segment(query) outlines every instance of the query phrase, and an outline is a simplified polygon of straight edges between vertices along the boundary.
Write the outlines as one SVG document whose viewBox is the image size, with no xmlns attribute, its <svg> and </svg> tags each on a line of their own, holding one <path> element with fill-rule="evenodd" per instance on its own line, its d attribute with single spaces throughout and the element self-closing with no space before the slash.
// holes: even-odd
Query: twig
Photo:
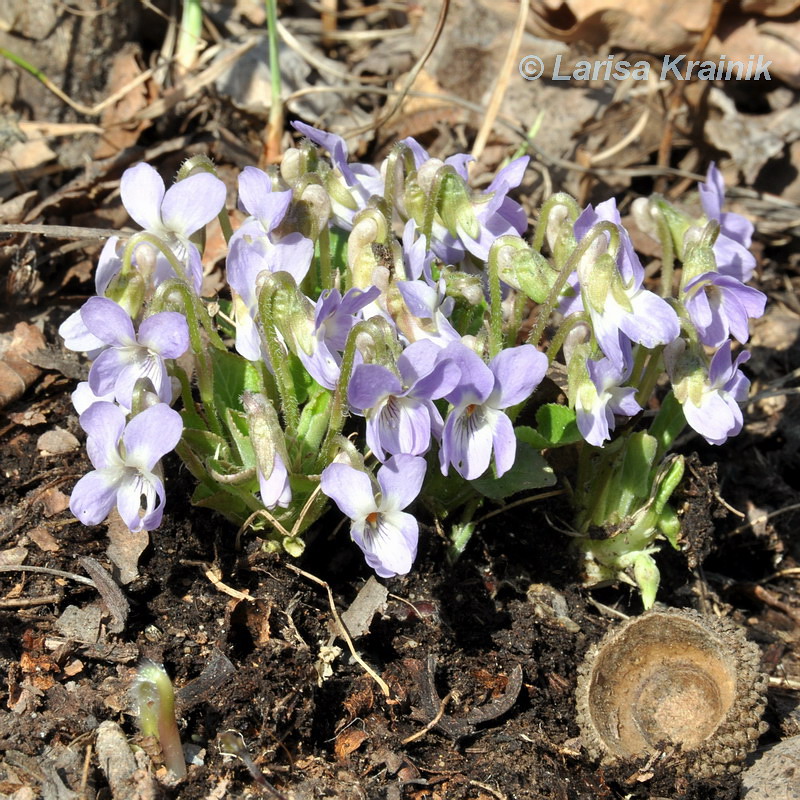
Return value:
<svg viewBox="0 0 800 800">
<path fill-rule="evenodd" d="M 376 131 L 393 116 L 400 108 L 422 69 L 433 51 L 439 39 L 450 8 L 450 0 L 442 0 L 440 11 L 433 33 L 425 48 L 409 74 L 393 105 L 375 121 L 347 132 L 343 134 L 344 138 L 349 138 L 372 130 Z"/>
<path fill-rule="evenodd" d="M 790 505 L 769 513 L 761 515 L 737 527 L 730 532 L 731 535 L 741 533 L 756 524 L 767 521 L 775 517 L 788 512 L 800 509 L 800 503 Z"/>
<path fill-rule="evenodd" d="M 107 239 L 114 235 L 119 235 L 120 231 L 104 228 L 97 228 L 70 226 L 35 224 L 0 224 L 0 235 L 23 234 L 29 234 L 62 239 Z"/>
<path fill-rule="evenodd" d="M 55 569 L 30 565 L 0 565 L 0 572 L 12 572 L 19 571 L 51 575 L 56 577 L 60 577 L 72 580 L 76 582 L 84 584 L 96 589 L 97 587 L 94 581 L 89 578 L 73 573 Z"/>
<path fill-rule="evenodd" d="M 440 702 L 438 711 L 431 721 L 426 724 L 423 728 L 402 740 L 400 744 L 405 745 L 421 738 L 434 728 L 443 718 L 447 704 L 452 697 L 453 693 L 451 690 Z"/>
<path fill-rule="evenodd" d="M 286 566 L 297 574 L 317 584 L 326 590 L 330 608 L 340 635 L 346 643 L 353 658 L 378 685 L 385 696 L 391 699 L 391 691 L 386 683 L 375 670 L 366 663 L 357 652 L 353 642 L 337 611 L 332 592 L 328 583 L 317 577 L 287 562 Z"/>
<path fill-rule="evenodd" d="M 36 597 L 24 598 L 0 599 L 0 609 L 26 608 L 60 602 L 63 597 L 62 593 L 54 593 L 56 594 L 44 595 Z"/>
<path fill-rule="evenodd" d="M 517 60 L 521 40 L 525 27 L 529 6 L 529 2 L 520 2 L 516 23 L 512 33 L 505 59 L 492 92 L 488 108 L 472 148 L 471 155 L 476 161 L 480 158 L 499 112 L 503 98 L 506 92 L 514 64 Z"/>
</svg>

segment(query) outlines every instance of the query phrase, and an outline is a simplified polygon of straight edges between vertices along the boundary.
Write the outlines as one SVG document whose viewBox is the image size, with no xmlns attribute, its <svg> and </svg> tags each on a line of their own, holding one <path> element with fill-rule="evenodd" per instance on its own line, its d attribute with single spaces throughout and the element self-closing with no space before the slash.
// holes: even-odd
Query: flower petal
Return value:
<svg viewBox="0 0 800 800">
<path fill-rule="evenodd" d="M 506 408 L 526 400 L 543 379 L 548 366 L 547 356 L 528 343 L 503 350 L 488 364 L 496 380 L 491 403 L 496 408 Z"/>
<path fill-rule="evenodd" d="M 161 206 L 165 193 L 165 185 L 158 172 L 150 164 L 140 163 L 124 172 L 121 179 L 120 188 L 123 205 L 133 220 L 144 230 L 155 231 L 161 229 Z"/>
<path fill-rule="evenodd" d="M 100 401 L 93 404 L 80 415 L 79 422 L 82 428 L 87 434 L 87 453 L 93 465 L 98 469 L 121 464 L 118 449 L 118 444 L 125 427 L 125 412 L 113 403 Z"/>
<path fill-rule="evenodd" d="M 118 483 L 122 480 L 123 472 L 117 468 L 109 468 L 91 471 L 77 482 L 72 492 L 70 500 L 70 511 L 85 525 L 97 525 L 106 519 L 116 500 Z"/>
<path fill-rule="evenodd" d="M 222 209 L 225 203 L 227 191 L 224 183 L 214 175 L 205 172 L 192 175 L 171 186 L 166 192 L 161 207 L 161 211 L 164 227 L 181 236 L 188 237 L 216 217 Z"/>
<path fill-rule="evenodd" d="M 175 448 L 180 440 L 183 430 L 183 422 L 180 414 L 165 403 L 159 403 L 144 410 L 131 419 L 122 436 L 125 447 L 127 465 L 136 467 L 145 472 L 151 472 L 160 459 Z"/>
<path fill-rule="evenodd" d="M 187 320 L 183 314 L 171 311 L 163 311 L 155 314 L 143 320 L 139 328 L 138 340 L 141 345 L 164 358 L 178 358 L 184 354 L 189 346 L 189 332 Z"/>
<path fill-rule="evenodd" d="M 356 409 L 362 412 L 373 408 L 389 395 L 399 395 L 404 391 L 398 378 L 387 368 L 378 364 L 359 364 L 353 371 L 348 387 L 348 402 Z"/>
<path fill-rule="evenodd" d="M 334 463 L 325 468 L 320 477 L 321 490 L 328 497 L 333 500 L 342 512 L 352 520 L 363 520 L 377 509 L 371 481 L 366 472 L 356 469 L 350 465 L 339 463 Z"/>
<path fill-rule="evenodd" d="M 104 297 L 90 297 L 80 310 L 81 317 L 86 327 L 93 335 L 107 344 L 119 347 L 135 345 L 136 341 L 133 324 L 127 312 L 114 301 Z"/>
<path fill-rule="evenodd" d="M 355 522 L 351 527 L 351 537 L 364 553 L 367 564 L 374 569 L 379 577 L 387 578 L 408 573 L 416 556 L 418 543 L 418 522 L 413 515 L 400 511 L 388 513 L 379 513 L 375 525 L 365 522 Z"/>
</svg>

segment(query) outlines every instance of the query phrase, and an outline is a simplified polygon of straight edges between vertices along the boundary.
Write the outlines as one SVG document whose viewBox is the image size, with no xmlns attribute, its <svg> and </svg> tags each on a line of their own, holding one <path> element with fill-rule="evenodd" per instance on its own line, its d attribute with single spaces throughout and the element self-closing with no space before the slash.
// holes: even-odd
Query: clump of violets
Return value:
<svg viewBox="0 0 800 800">
<path fill-rule="evenodd" d="M 749 322 L 764 312 L 765 295 L 748 285 L 756 265 L 749 248 L 753 228 L 743 217 L 723 210 L 724 184 L 714 164 L 699 189 L 701 213 L 693 215 L 655 195 L 633 204 L 638 225 L 662 244 L 661 286 L 651 284 L 613 200 L 580 210 L 571 197 L 560 193 L 545 201 L 530 240 L 525 212 L 511 195 L 525 179 L 527 156 L 509 162 L 482 191 L 469 186 L 467 155 L 433 158 L 413 138 L 397 143 L 380 167 L 349 162 L 344 139 L 296 122 L 302 141 L 266 172 L 247 166 L 238 179 L 238 226 L 225 208 L 226 187 L 203 156 L 188 160 L 169 189 L 151 165 L 139 164 L 122 175 L 122 201 L 142 230 L 125 240 L 113 235 L 99 257 L 95 295 L 61 326 L 65 345 L 92 360 L 88 378 L 73 395 L 94 470 L 76 483 L 70 508 L 85 525 L 99 524 L 115 506 L 131 530 L 149 530 L 160 524 L 167 499 L 161 460 L 174 450 L 198 482 L 192 501 L 260 532 L 267 548 L 302 554 L 305 530 L 333 503 L 350 521 L 350 536 L 380 578 L 406 574 L 413 567 L 423 523 L 434 518 L 451 531 L 453 557 L 464 549 L 479 505 L 569 479 L 587 584 L 623 580 L 638 586 L 647 607 L 654 601 L 659 576 L 654 558 L 660 538 L 679 546 L 680 524 L 668 501 L 683 472 L 683 460 L 668 451 L 686 424 L 711 444 L 721 444 L 741 430 Z M 205 298 L 199 233 L 216 216 L 228 241 L 226 293 Z M 567 370 L 566 404 L 545 403 L 536 392 L 554 361 Z M 546 455 L 558 446 L 578 449 L 576 474 L 554 475 Z M 649 424 L 642 413 L 665 381 L 671 385 Z"/>
</svg>

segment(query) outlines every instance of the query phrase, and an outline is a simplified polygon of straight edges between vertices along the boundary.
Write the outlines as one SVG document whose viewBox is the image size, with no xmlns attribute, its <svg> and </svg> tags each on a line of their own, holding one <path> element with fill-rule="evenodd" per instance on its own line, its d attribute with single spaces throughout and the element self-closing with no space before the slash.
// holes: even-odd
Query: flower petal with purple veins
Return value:
<svg viewBox="0 0 800 800">
<path fill-rule="evenodd" d="M 489 367 L 496 379 L 497 397 L 492 397 L 491 403 L 498 408 L 506 408 L 519 403 L 528 398 L 544 377 L 548 366 L 547 356 L 528 343 L 503 350 L 490 362 Z"/>
<path fill-rule="evenodd" d="M 325 468 L 320 477 L 320 483 L 322 492 L 336 503 L 341 512 L 352 520 L 363 519 L 377 510 L 372 484 L 369 477 L 366 473 L 347 464 L 334 463 Z"/>
<path fill-rule="evenodd" d="M 379 514 L 374 523 L 369 520 L 354 522 L 351 528 L 351 537 L 364 553 L 366 563 L 373 569 L 379 577 L 386 578 L 407 574 L 410 570 L 416 557 L 418 542 L 418 522 L 413 515 L 403 512 L 396 512 L 390 516 Z"/>
<path fill-rule="evenodd" d="M 397 376 L 384 366 L 377 364 L 359 364 L 353 371 L 348 387 L 348 400 L 354 408 L 360 410 L 369 409 L 381 402 L 387 395 L 401 395 L 404 390 Z"/>
</svg>

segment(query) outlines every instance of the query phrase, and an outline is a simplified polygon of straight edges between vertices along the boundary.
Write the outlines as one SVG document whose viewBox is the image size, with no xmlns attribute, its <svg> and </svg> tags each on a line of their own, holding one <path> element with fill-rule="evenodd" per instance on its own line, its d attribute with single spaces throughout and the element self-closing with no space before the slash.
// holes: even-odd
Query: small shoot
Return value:
<svg viewBox="0 0 800 800">
<path fill-rule="evenodd" d="M 172 684 L 163 666 L 149 660 L 144 660 L 139 667 L 133 690 L 138 712 L 138 723 L 143 736 L 156 738 L 160 743 L 165 766 L 180 780 L 186 776 L 186 764 L 174 710 L 174 693 Z"/>
</svg>

